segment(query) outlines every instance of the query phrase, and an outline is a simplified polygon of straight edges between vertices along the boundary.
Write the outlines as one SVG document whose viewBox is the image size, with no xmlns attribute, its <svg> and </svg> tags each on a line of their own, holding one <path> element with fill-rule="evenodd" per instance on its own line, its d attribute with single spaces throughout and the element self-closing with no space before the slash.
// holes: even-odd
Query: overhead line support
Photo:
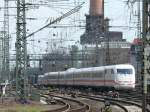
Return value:
<svg viewBox="0 0 150 112">
<path fill-rule="evenodd" d="M 4 25 L 3 40 L 3 63 L 2 67 L 3 65 L 2 72 L 3 70 L 2 75 L 2 80 L 4 81 L 5 80 L 9 80 L 10 76 L 9 78 L 9 16 L 8 3 L 9 1 L 8 0 L 4 0 L 4 8 L 5 6 L 4 13 Z"/>
<path fill-rule="evenodd" d="M 17 98 L 20 100 L 26 101 L 27 97 L 27 88 L 28 90 L 27 81 L 27 76 L 26 72 L 27 62 L 27 54 L 26 37 L 26 22 L 25 17 L 26 19 L 25 10 L 25 0 L 17 0 L 17 28 L 16 37 L 17 35 L 16 40 L 16 90 Z"/>
<path fill-rule="evenodd" d="M 142 69 L 143 81 L 143 100 L 142 105 L 143 109 L 142 107 L 142 112 L 146 112 L 147 104 L 147 100 L 146 102 L 147 96 L 147 77 L 150 73 L 150 58 L 149 60 L 150 52 L 150 32 L 148 20 L 149 20 L 149 7 L 150 1 L 148 0 L 143 0 L 142 5 L 143 10 L 142 11 L 142 31 L 143 47 L 143 65 L 142 63 L 143 67 Z"/>
</svg>

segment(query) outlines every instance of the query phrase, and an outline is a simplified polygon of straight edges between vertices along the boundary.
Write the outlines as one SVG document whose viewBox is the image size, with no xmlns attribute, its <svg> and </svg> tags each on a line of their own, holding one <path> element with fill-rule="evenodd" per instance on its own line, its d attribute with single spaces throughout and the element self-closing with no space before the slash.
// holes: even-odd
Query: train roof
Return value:
<svg viewBox="0 0 150 112">
<path fill-rule="evenodd" d="M 81 69 L 71 68 L 66 71 L 53 72 L 45 73 L 44 77 L 45 76 L 51 76 L 60 74 L 61 75 L 69 74 L 71 71 L 71 73 L 74 72 L 74 74 L 82 72 L 87 73 L 85 72 L 90 72 L 94 70 L 95 72 L 101 70 L 103 70 L 107 68 L 107 69 L 111 68 L 109 69 L 116 68 L 135 68 L 130 64 L 118 64 L 116 65 L 112 65 L 104 66 L 96 67 L 82 68 Z"/>
<path fill-rule="evenodd" d="M 118 64 L 120 65 L 115 65 L 116 68 L 130 68 L 128 67 L 133 68 L 134 68 L 134 66 L 130 64 Z"/>
<path fill-rule="evenodd" d="M 111 68 L 124 68 L 133 67 L 133 65 L 129 64 L 120 64 L 116 65 L 110 65 L 106 66 L 92 67 L 87 68 L 75 69 L 78 70 L 89 70 L 90 71 L 92 69 L 96 69 L 94 70 L 98 69 Z"/>
<path fill-rule="evenodd" d="M 66 71 L 72 71 L 76 70 L 76 68 L 70 68 Z"/>
</svg>

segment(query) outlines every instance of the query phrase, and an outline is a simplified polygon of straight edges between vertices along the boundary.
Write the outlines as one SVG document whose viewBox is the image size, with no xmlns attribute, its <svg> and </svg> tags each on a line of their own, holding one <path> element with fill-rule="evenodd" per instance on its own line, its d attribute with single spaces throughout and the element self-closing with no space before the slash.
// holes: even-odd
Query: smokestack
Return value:
<svg viewBox="0 0 150 112">
<path fill-rule="evenodd" d="M 103 16 L 104 14 L 104 0 L 90 0 L 90 11 L 89 11 L 91 16 Z"/>
</svg>

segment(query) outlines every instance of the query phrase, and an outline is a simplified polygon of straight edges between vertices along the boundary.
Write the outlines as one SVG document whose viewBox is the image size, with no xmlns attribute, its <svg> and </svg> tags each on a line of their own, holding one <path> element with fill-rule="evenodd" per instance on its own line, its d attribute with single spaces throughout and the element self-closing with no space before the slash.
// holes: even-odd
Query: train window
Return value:
<svg viewBox="0 0 150 112">
<path fill-rule="evenodd" d="M 78 74 L 77 73 L 73 73 L 73 78 L 76 79 Z"/>
<path fill-rule="evenodd" d="M 54 76 L 50 76 L 51 79 L 56 79 L 56 77 Z"/>
<path fill-rule="evenodd" d="M 67 74 L 67 77 L 65 78 L 69 79 L 72 78 L 72 74 Z"/>
<path fill-rule="evenodd" d="M 120 74 L 132 74 L 133 70 L 132 72 L 132 69 L 117 69 L 117 73 Z"/>
<path fill-rule="evenodd" d="M 82 73 L 82 77 L 85 78 L 91 77 L 90 76 L 90 72 L 88 73 L 84 72 L 86 73 Z"/>
<path fill-rule="evenodd" d="M 81 78 L 83 78 L 84 77 L 84 73 L 82 73 L 78 76 Z"/>
<path fill-rule="evenodd" d="M 69 78 L 67 73 L 66 78 L 67 80 Z"/>
<path fill-rule="evenodd" d="M 87 76 L 87 73 L 84 73 L 84 78 L 87 78 L 88 74 Z"/>
<path fill-rule="evenodd" d="M 87 72 L 87 74 L 88 79 L 91 75 L 90 71 L 88 74 Z"/>
<path fill-rule="evenodd" d="M 62 79 L 63 79 L 63 75 L 60 75 L 59 78 Z"/>
<path fill-rule="evenodd" d="M 76 75 L 76 78 L 80 77 L 81 78 L 85 77 L 84 76 L 81 72 L 80 74 Z"/>
<path fill-rule="evenodd" d="M 54 77 L 53 75 L 53 79 L 56 79 L 55 75 Z"/>
<path fill-rule="evenodd" d="M 104 73 L 104 71 L 101 71 L 100 73 L 100 77 L 103 77 Z"/>
<path fill-rule="evenodd" d="M 83 73 L 83 77 L 86 78 L 87 74 L 85 73 Z"/>
<path fill-rule="evenodd" d="M 68 74 L 68 79 L 71 79 L 71 74 Z"/>
<path fill-rule="evenodd" d="M 71 72 L 70 77 L 73 78 L 73 73 L 72 74 Z"/>
<path fill-rule="evenodd" d="M 98 77 L 102 77 L 103 76 L 103 72 L 99 71 L 101 72 L 96 72 L 92 74 L 94 78 Z"/>
<path fill-rule="evenodd" d="M 65 79 L 65 75 L 62 75 L 61 78 L 64 79 Z"/>
<path fill-rule="evenodd" d="M 99 77 L 99 74 L 98 73 L 94 73 L 95 78 L 96 77 Z"/>
<path fill-rule="evenodd" d="M 93 73 L 93 77 L 96 77 L 96 73 Z"/>
<path fill-rule="evenodd" d="M 111 75 L 109 74 L 114 74 L 114 70 L 112 69 L 104 69 L 106 70 L 102 73 L 108 74 Z"/>
</svg>

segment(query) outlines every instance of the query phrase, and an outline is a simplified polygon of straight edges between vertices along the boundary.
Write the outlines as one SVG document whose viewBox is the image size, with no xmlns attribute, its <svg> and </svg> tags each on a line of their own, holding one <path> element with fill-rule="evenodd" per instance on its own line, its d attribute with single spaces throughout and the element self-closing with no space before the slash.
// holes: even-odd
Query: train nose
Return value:
<svg viewBox="0 0 150 112">
<path fill-rule="evenodd" d="M 116 81 L 116 88 L 121 89 L 134 89 L 135 87 L 135 83 L 132 81 Z"/>
<path fill-rule="evenodd" d="M 135 87 L 135 85 L 122 85 L 120 84 L 119 86 L 119 84 L 114 87 L 117 89 L 122 89 L 133 90 Z"/>
</svg>

